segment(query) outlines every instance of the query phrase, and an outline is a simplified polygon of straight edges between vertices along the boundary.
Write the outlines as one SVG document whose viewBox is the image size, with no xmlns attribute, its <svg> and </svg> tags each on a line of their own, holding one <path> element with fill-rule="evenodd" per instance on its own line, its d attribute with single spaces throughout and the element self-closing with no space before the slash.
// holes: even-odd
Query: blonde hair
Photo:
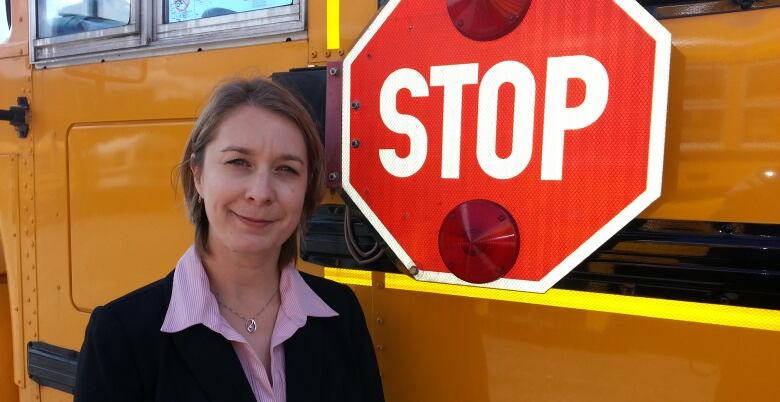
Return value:
<svg viewBox="0 0 780 402">
<path fill-rule="evenodd" d="M 189 136 L 179 168 L 182 187 L 184 191 L 189 218 L 195 227 L 195 248 L 202 255 L 207 255 L 209 251 L 207 242 L 209 229 L 209 224 L 204 205 L 195 187 L 192 168 L 202 168 L 205 148 L 214 138 L 218 127 L 229 113 L 242 106 L 247 105 L 275 112 L 293 122 L 300 130 L 304 140 L 307 154 L 308 178 L 301 219 L 295 231 L 282 245 L 277 266 L 282 267 L 294 261 L 298 253 L 298 242 L 307 222 L 324 193 L 324 154 L 315 123 L 305 106 L 291 93 L 283 87 L 267 79 L 233 79 L 217 87 L 196 122 Z"/>
</svg>

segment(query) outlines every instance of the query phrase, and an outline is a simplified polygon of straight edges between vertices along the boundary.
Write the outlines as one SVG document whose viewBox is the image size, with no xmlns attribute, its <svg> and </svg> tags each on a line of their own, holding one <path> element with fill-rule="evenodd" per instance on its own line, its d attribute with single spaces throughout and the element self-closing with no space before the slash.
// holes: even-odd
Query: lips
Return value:
<svg viewBox="0 0 780 402">
<path fill-rule="evenodd" d="M 240 221 L 248 226 L 256 228 L 263 228 L 268 226 L 275 222 L 275 220 L 263 218 L 257 218 L 244 216 L 234 212 L 233 213 L 238 219 Z"/>
</svg>

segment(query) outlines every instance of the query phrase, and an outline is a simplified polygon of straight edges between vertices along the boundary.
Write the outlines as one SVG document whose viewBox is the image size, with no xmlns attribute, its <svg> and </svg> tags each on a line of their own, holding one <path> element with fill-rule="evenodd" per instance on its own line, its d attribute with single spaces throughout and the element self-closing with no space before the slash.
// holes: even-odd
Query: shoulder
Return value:
<svg viewBox="0 0 780 402">
<path fill-rule="evenodd" d="M 92 314 L 90 325 L 106 326 L 101 323 L 112 322 L 113 329 L 129 333 L 138 332 L 159 332 L 170 300 L 172 285 L 172 273 L 164 278 L 148 284 L 95 309 Z"/>
<path fill-rule="evenodd" d="M 356 307 L 359 308 L 359 304 L 355 295 L 351 288 L 343 284 L 324 278 L 309 274 L 304 272 L 300 272 L 301 276 L 309 287 L 329 306 L 334 310 L 341 315 L 350 314 L 354 312 Z"/>
</svg>

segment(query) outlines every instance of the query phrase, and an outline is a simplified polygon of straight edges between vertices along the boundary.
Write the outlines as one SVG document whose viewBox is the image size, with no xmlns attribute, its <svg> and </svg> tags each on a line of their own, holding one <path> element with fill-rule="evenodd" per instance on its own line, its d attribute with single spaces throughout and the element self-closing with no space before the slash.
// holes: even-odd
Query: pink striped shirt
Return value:
<svg viewBox="0 0 780 402">
<path fill-rule="evenodd" d="M 268 402 L 286 402 L 286 390 L 285 365 L 283 343 L 305 324 L 308 317 L 332 317 L 337 315 L 305 282 L 296 268 L 292 265 L 285 266 L 281 271 L 279 288 L 281 301 L 271 339 L 271 374 L 273 381 L 269 380 L 264 366 L 246 339 L 232 327 L 220 313 L 216 300 L 210 289 L 208 277 L 194 248 L 191 246 L 180 259 L 175 268 L 171 299 L 161 331 L 168 333 L 177 332 L 197 324 L 202 324 L 221 335 L 231 342 L 257 401 Z"/>
</svg>

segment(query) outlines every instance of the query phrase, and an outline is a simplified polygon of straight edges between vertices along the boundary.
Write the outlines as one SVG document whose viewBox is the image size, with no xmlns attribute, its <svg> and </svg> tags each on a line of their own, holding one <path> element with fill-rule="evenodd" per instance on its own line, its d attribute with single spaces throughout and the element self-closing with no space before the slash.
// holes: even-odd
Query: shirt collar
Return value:
<svg viewBox="0 0 780 402">
<path fill-rule="evenodd" d="M 223 321 L 221 317 L 216 299 L 210 289 L 208 277 L 202 263 L 193 245 L 184 254 L 177 263 L 174 274 L 171 298 L 161 330 L 168 333 L 178 332 L 196 324 L 202 324 L 216 332 L 222 332 Z M 294 323 L 299 327 L 305 324 L 307 317 L 331 317 L 339 315 L 319 297 L 306 283 L 294 265 L 290 264 L 282 269 L 280 277 L 280 295 L 281 303 L 280 310 Z"/>
</svg>

